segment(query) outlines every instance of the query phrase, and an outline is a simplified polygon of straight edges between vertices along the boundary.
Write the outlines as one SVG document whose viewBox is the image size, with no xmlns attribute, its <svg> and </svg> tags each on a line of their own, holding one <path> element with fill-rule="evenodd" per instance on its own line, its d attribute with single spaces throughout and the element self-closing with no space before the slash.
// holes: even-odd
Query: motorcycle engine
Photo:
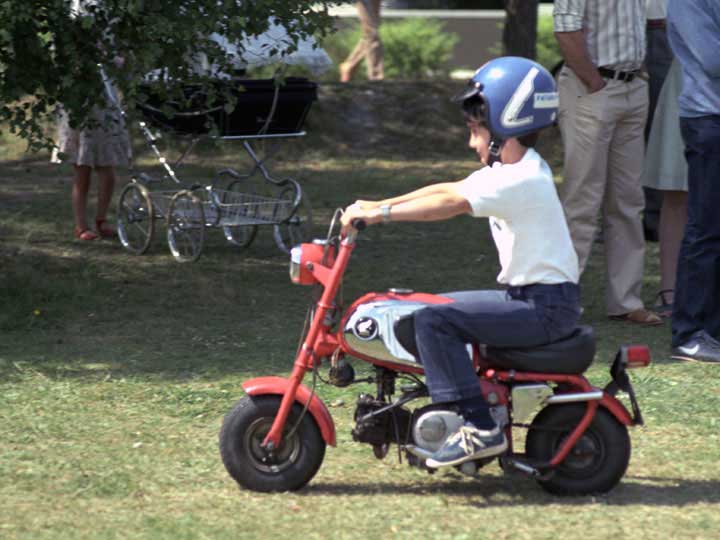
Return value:
<svg viewBox="0 0 720 540">
<path fill-rule="evenodd" d="M 464 424 L 464 419 L 457 412 L 446 409 L 433 409 L 420 413 L 413 426 L 412 431 L 413 440 L 418 447 L 430 452 L 434 452 L 440 448 L 447 438 L 450 435 L 459 429 Z"/>
<path fill-rule="evenodd" d="M 436 405 L 431 405 L 418 410 L 416 414 L 417 419 L 412 426 L 412 435 L 415 446 L 431 453 L 439 449 L 448 437 L 455 432 L 463 425 L 465 420 L 455 410 L 448 408 L 441 408 Z M 490 407 L 490 414 L 500 427 L 504 428 L 509 420 L 506 406 Z"/>
<path fill-rule="evenodd" d="M 387 402 L 378 400 L 367 394 L 361 394 L 358 398 L 355 414 L 356 425 L 351 432 L 353 440 L 370 444 L 374 446 L 380 446 L 391 443 L 404 444 L 408 439 L 408 430 L 411 420 L 411 412 L 402 407 L 396 407 L 386 411 L 377 413 L 377 411 L 387 406 Z"/>
</svg>

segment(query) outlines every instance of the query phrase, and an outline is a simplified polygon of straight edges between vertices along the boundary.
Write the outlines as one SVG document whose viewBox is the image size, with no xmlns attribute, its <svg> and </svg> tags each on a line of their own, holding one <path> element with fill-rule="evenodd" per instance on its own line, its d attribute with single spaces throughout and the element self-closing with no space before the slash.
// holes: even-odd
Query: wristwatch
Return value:
<svg viewBox="0 0 720 540">
<path fill-rule="evenodd" d="M 391 220 L 391 206 L 390 204 L 380 205 L 380 209 L 383 223 L 389 223 Z"/>
</svg>

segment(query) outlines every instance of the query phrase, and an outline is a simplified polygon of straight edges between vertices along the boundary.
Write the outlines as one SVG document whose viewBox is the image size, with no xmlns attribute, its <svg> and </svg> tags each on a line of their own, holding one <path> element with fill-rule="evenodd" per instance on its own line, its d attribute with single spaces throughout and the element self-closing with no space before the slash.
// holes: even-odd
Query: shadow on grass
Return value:
<svg viewBox="0 0 720 540">
<path fill-rule="evenodd" d="M 571 506 L 604 504 L 614 506 L 637 504 L 648 506 L 669 506 L 678 507 L 700 503 L 709 504 L 720 504 L 720 480 L 694 480 L 675 478 L 628 476 L 611 492 L 594 496 L 562 497 L 552 495 L 545 492 L 531 480 L 517 475 L 481 477 L 476 481 L 461 479 L 448 480 L 448 476 L 438 479 L 436 486 L 427 483 L 412 485 L 400 485 L 388 482 L 375 482 L 364 484 L 327 483 L 315 482 L 297 494 L 307 497 L 334 495 L 366 497 L 371 494 L 427 496 L 436 497 L 440 495 L 482 498 L 482 502 L 466 501 L 469 506 L 490 507 L 517 506 L 526 503 L 537 505 L 566 505 Z"/>
</svg>

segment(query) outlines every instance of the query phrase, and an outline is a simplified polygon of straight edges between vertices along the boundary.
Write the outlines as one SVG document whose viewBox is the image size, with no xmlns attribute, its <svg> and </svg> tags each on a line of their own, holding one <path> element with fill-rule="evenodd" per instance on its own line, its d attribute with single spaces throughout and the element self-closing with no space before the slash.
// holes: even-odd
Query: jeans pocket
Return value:
<svg viewBox="0 0 720 540">
<path fill-rule="evenodd" d="M 557 302 L 543 306 L 542 313 L 542 322 L 549 337 L 550 341 L 558 341 L 570 335 L 576 327 L 580 316 L 580 307 L 573 303 Z"/>
</svg>

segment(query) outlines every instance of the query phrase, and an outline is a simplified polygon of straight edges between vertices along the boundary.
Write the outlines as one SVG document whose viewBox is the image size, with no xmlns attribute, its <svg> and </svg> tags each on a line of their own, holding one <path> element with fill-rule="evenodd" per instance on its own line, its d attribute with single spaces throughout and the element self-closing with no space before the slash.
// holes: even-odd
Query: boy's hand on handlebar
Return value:
<svg viewBox="0 0 720 540">
<path fill-rule="evenodd" d="M 381 205 L 379 201 L 357 200 L 352 204 L 357 205 L 366 210 L 377 208 Z"/>
<path fill-rule="evenodd" d="M 345 237 L 353 227 L 352 223 L 356 220 L 362 220 L 368 225 L 380 222 L 382 218 L 380 211 L 375 208 L 364 208 L 357 203 L 354 203 L 346 208 L 341 218 L 341 222 L 342 226 L 341 233 Z"/>
</svg>

